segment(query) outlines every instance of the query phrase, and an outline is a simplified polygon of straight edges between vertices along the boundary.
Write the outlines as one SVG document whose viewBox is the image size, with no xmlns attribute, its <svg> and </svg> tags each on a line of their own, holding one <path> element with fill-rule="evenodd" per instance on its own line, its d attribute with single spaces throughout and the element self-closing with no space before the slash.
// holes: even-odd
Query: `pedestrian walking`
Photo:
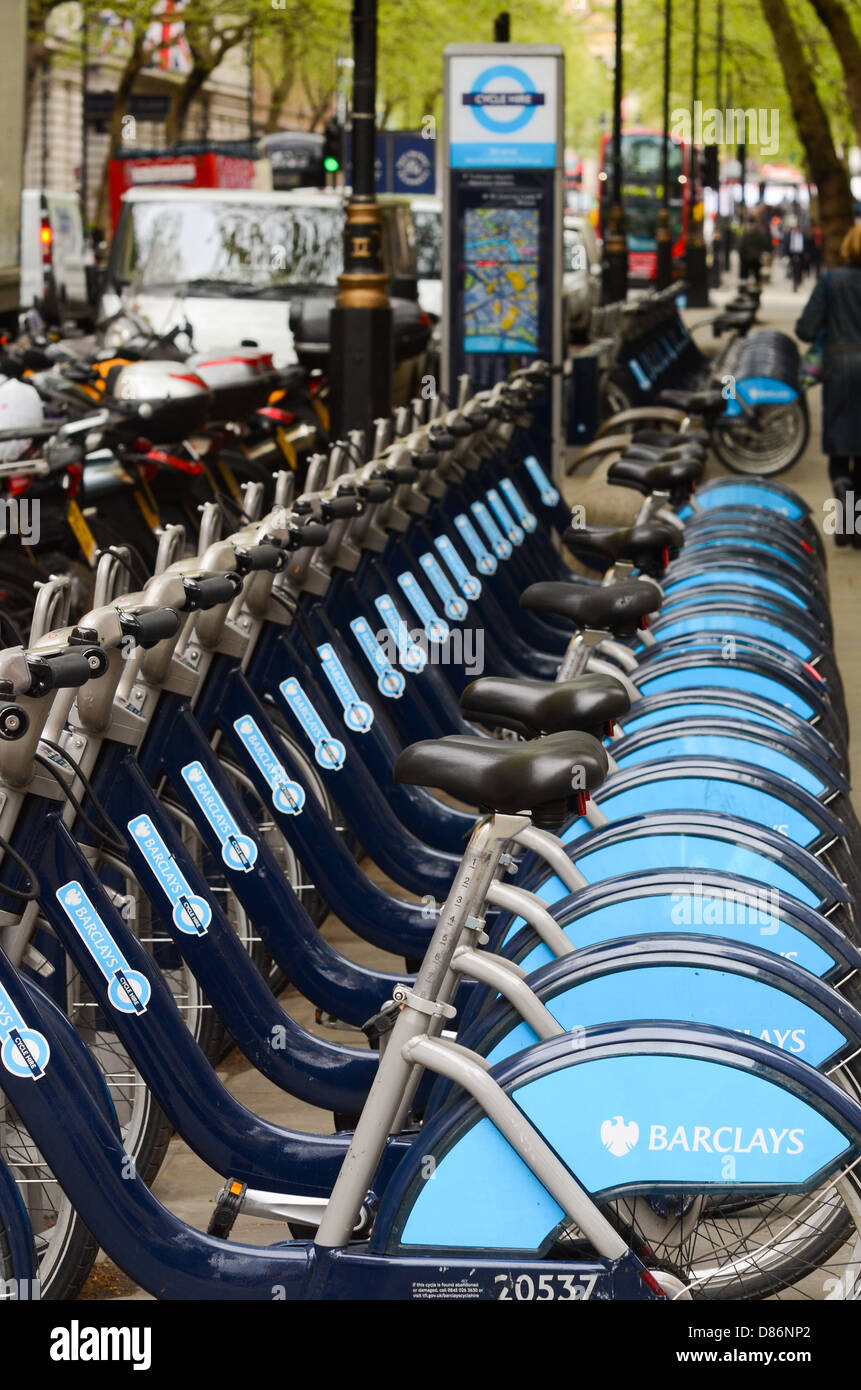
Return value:
<svg viewBox="0 0 861 1390">
<path fill-rule="evenodd" d="M 828 458 L 828 469 L 835 499 L 839 505 L 835 510 L 839 521 L 834 540 L 839 545 L 852 544 L 861 549 L 861 535 L 856 534 L 854 523 L 854 499 L 861 501 L 861 222 L 849 229 L 841 245 L 842 267 L 825 271 L 817 282 L 795 328 L 796 335 L 803 341 L 818 345 L 821 351 L 823 392 L 822 447 Z"/>
<path fill-rule="evenodd" d="M 745 222 L 741 230 L 738 243 L 739 255 L 739 275 L 740 283 L 752 277 L 758 284 L 760 280 L 762 255 L 765 249 L 765 239 L 754 218 L 750 217 Z"/>
</svg>

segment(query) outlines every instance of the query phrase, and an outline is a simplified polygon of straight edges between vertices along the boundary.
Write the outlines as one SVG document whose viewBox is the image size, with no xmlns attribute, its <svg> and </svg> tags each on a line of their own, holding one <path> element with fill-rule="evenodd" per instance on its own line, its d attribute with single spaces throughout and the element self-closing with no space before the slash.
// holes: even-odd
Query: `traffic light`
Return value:
<svg viewBox="0 0 861 1390">
<path fill-rule="evenodd" d="M 325 126 L 323 146 L 323 169 L 328 174 L 335 174 L 341 169 L 343 145 L 343 131 L 339 122 L 332 118 Z"/>
</svg>

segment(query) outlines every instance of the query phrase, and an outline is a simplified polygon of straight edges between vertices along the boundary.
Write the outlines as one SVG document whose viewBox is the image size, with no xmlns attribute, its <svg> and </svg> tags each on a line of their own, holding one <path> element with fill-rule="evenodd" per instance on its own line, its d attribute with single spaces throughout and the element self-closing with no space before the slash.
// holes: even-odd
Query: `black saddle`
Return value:
<svg viewBox="0 0 861 1390">
<path fill-rule="evenodd" d="M 582 806 L 582 797 L 599 785 L 608 771 L 608 757 L 602 745 L 587 734 L 561 731 L 526 743 L 514 744 L 476 736 L 453 736 L 415 743 L 398 755 L 393 772 L 397 782 L 440 789 L 463 801 L 491 811 L 506 814 L 527 813 L 538 827 L 557 830 Z"/>
<path fill-rule="evenodd" d="M 633 432 L 631 439 L 633 444 L 657 447 L 663 450 L 670 448 L 675 448 L 681 445 L 689 446 L 693 444 L 704 446 L 708 445 L 710 437 L 707 431 L 699 429 L 687 429 L 683 431 L 644 429 L 640 429 Z"/>
<path fill-rule="evenodd" d="M 683 457 L 653 461 L 625 456 L 610 465 L 607 476 L 608 483 L 633 488 L 646 496 L 656 492 L 664 492 L 669 494 L 671 504 L 678 506 L 687 501 L 705 470 L 705 459 L 694 457 Z"/>
<path fill-rule="evenodd" d="M 480 722 L 490 727 L 504 727 L 531 739 L 537 735 L 565 731 L 578 731 L 600 738 L 613 731 L 613 721 L 629 711 L 630 699 L 622 682 L 610 676 L 589 672 L 555 684 L 536 679 L 493 677 L 482 677 L 470 683 L 459 698 L 465 718 Z"/>
<path fill-rule="evenodd" d="M 545 612 L 566 618 L 579 630 L 589 628 L 608 632 L 621 639 L 634 636 L 648 614 L 660 609 L 662 598 L 655 585 L 643 580 L 628 580 L 603 586 L 567 581 L 548 581 L 532 584 L 521 596 L 519 605 L 532 611 Z"/>
<path fill-rule="evenodd" d="M 675 558 L 679 545 L 679 533 L 663 522 L 649 521 L 626 527 L 587 525 L 567 528 L 563 534 L 563 542 L 576 557 L 591 568 L 604 572 L 620 560 L 629 562 L 644 573 L 656 578 L 662 575 L 671 558 Z"/>
<path fill-rule="evenodd" d="M 726 403 L 720 390 L 685 390 L 667 389 L 660 392 L 658 398 L 659 403 L 677 408 L 688 414 L 695 415 L 706 419 L 715 418 L 724 413 Z"/>
</svg>

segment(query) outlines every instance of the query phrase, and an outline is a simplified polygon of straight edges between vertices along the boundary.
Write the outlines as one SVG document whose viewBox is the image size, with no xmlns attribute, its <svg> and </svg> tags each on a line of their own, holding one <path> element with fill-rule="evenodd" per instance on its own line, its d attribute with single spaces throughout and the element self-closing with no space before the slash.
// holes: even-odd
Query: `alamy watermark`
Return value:
<svg viewBox="0 0 861 1390">
<path fill-rule="evenodd" d="M 722 111 L 716 108 L 707 107 L 700 101 L 695 101 L 692 108 L 676 108 L 671 112 L 670 134 L 676 139 L 701 147 L 705 145 L 738 145 L 757 146 L 761 155 L 774 156 L 779 148 L 780 115 L 778 108 L 727 108 Z"/>
</svg>

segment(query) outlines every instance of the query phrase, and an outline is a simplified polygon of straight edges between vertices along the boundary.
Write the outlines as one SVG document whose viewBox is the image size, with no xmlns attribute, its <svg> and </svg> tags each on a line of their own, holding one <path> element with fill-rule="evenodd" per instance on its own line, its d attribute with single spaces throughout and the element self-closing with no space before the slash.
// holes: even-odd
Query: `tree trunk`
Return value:
<svg viewBox="0 0 861 1390">
<path fill-rule="evenodd" d="M 175 93 L 166 119 L 165 132 L 166 143 L 171 144 L 181 139 L 186 117 L 193 101 L 211 75 L 213 69 L 196 62 L 182 86 Z"/>
<path fill-rule="evenodd" d="M 820 20 L 829 32 L 843 69 L 848 108 L 855 128 L 859 144 L 861 144 L 861 44 L 853 26 L 848 12 L 840 0 L 812 0 L 813 7 Z"/>
<path fill-rule="evenodd" d="M 805 150 L 810 176 L 818 187 L 825 265 L 832 266 L 840 263 L 839 249 L 842 239 L 854 220 L 854 205 L 847 170 L 837 154 L 826 114 L 821 102 L 797 32 L 785 0 L 760 0 L 763 14 L 771 30 L 787 88 L 798 133 Z"/>
<path fill-rule="evenodd" d="M 134 39 L 132 48 L 122 72 L 115 92 L 109 132 L 108 146 L 102 173 L 95 224 L 109 234 L 110 212 L 108 166 L 123 133 L 123 119 L 128 113 L 127 109 L 136 79 L 146 59 L 145 46 L 145 31 L 141 31 Z"/>
</svg>

